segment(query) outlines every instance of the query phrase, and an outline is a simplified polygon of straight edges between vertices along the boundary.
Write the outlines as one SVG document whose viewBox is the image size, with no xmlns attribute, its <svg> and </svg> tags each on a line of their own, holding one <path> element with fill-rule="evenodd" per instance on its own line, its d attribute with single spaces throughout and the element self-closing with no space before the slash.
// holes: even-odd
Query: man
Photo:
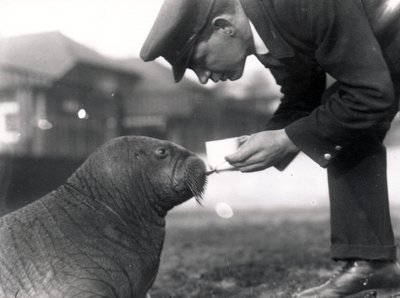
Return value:
<svg viewBox="0 0 400 298">
<path fill-rule="evenodd" d="M 400 90 L 400 0 L 171 0 L 166 0 L 141 51 L 142 60 L 148 61 L 162 56 L 172 65 L 175 81 L 180 81 L 187 67 L 192 69 L 204 85 L 209 79 L 214 81 L 235 80 L 241 77 L 247 56 L 253 54 L 272 72 L 283 94 L 280 105 L 264 131 L 251 135 L 238 151 L 225 158 L 241 172 L 259 171 L 272 166 L 281 167 L 301 150 L 321 166 L 327 167 L 331 208 L 331 254 L 333 259 L 345 261 L 344 269 L 322 285 L 299 293 L 296 297 L 392 297 L 400 292 L 400 269 L 397 258 L 389 210 L 386 171 L 386 151 L 382 142 L 398 109 Z M 336 83 L 326 89 L 326 73 L 336 79 Z"/>
</svg>

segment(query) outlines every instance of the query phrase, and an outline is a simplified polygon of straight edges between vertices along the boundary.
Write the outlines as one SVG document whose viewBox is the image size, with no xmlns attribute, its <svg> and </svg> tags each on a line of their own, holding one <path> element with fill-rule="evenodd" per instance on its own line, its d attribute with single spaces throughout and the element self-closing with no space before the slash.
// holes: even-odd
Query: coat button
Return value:
<svg viewBox="0 0 400 298">
<path fill-rule="evenodd" d="M 342 146 L 338 145 L 336 147 L 335 145 L 335 150 L 338 151 L 342 150 Z"/>
<path fill-rule="evenodd" d="M 327 153 L 325 154 L 324 155 L 324 159 L 327 160 L 331 160 L 332 156 L 331 154 Z"/>
</svg>

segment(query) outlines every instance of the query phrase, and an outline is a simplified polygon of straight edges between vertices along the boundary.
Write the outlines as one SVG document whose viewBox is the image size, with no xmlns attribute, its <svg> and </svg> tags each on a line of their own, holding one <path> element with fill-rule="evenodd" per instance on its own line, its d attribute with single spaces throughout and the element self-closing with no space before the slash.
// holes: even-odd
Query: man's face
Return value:
<svg viewBox="0 0 400 298">
<path fill-rule="evenodd" d="M 239 37 L 226 34 L 221 30 L 217 30 L 207 39 L 201 39 L 196 43 L 192 57 L 189 66 L 196 74 L 202 84 L 206 84 L 210 78 L 214 82 L 230 80 L 232 81 L 238 79 L 242 76 L 247 56 L 250 54 L 248 43 Z"/>
</svg>

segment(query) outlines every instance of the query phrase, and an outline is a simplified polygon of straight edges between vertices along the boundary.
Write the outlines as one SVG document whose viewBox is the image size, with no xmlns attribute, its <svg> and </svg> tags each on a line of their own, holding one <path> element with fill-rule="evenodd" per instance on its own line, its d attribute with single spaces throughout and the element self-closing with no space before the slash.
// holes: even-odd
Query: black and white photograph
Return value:
<svg viewBox="0 0 400 298">
<path fill-rule="evenodd" d="M 400 298 L 400 13 L 400 0 L 0 0 L 0 298 Z"/>
</svg>

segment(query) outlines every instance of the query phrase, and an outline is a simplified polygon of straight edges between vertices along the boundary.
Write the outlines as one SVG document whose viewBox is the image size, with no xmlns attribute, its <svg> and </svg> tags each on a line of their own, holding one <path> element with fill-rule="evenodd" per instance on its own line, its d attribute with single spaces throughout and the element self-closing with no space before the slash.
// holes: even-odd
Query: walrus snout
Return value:
<svg viewBox="0 0 400 298">
<path fill-rule="evenodd" d="M 203 161 L 196 155 L 190 152 L 186 152 L 187 155 L 177 160 L 175 164 L 173 174 L 173 187 L 174 191 L 178 194 L 179 199 L 174 203 L 177 205 L 193 197 L 194 197 L 199 204 L 201 199 L 202 199 L 205 188 L 207 176 L 206 175 L 206 167 Z"/>
<path fill-rule="evenodd" d="M 205 164 L 199 157 L 192 155 L 194 156 L 189 156 L 186 162 L 187 163 L 184 178 L 186 184 L 195 198 L 198 203 L 201 204 L 200 200 L 203 199 L 203 194 L 205 189 L 206 181 L 207 183 L 206 168 Z"/>
</svg>

